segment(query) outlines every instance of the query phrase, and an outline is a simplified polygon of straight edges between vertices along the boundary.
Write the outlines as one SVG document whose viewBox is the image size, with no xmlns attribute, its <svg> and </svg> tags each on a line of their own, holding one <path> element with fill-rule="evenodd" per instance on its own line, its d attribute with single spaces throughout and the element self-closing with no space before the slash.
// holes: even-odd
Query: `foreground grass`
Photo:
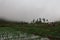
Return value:
<svg viewBox="0 0 60 40">
<path fill-rule="evenodd" d="M 4 23 L 6 24 L 0 24 L 0 32 L 5 32 L 3 31 L 10 32 L 20 31 L 25 32 L 31 34 L 39 35 L 40 36 L 44 36 L 42 37 L 46 36 L 45 37 L 51 36 L 55 37 L 56 36 L 60 37 L 60 25 L 54 26 L 48 26 L 48 24 L 43 24 L 45 23 L 41 24 L 16 24 L 12 23 L 14 24 L 6 23 L 8 24 Z"/>
</svg>

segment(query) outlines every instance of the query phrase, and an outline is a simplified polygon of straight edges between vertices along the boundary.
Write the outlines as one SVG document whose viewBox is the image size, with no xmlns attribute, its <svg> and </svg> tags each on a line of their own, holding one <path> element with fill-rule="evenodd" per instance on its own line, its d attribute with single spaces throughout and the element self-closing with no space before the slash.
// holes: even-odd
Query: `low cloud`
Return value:
<svg viewBox="0 0 60 40">
<path fill-rule="evenodd" d="M 48 21 L 53 21 L 60 20 L 60 0 L 0 0 L 0 18 L 4 18 L 8 20 L 19 21 L 29 21 L 29 22 L 33 20 L 31 19 L 35 19 L 40 17 L 41 18 L 45 18 L 50 20 Z"/>
</svg>

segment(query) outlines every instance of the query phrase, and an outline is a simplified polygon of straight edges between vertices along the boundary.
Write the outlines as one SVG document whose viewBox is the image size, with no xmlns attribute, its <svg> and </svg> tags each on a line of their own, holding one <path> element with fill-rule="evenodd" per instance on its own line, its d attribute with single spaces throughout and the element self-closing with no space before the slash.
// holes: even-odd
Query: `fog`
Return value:
<svg viewBox="0 0 60 40">
<path fill-rule="evenodd" d="M 53 21 L 60 20 L 60 0 L 0 0 L 0 18 L 3 18 L 7 20 L 20 21 L 28 21 L 29 22 L 33 20 L 34 19 L 41 18 L 45 18 L 49 20 L 49 21 Z"/>
</svg>

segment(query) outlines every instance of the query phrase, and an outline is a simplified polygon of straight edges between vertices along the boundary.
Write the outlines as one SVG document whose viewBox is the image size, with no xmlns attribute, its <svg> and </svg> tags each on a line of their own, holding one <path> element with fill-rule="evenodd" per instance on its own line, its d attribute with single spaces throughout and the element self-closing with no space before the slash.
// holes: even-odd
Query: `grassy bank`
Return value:
<svg viewBox="0 0 60 40">
<path fill-rule="evenodd" d="M 56 37 L 56 36 L 60 37 L 60 23 L 58 22 L 55 23 L 58 24 L 54 26 L 50 24 L 45 23 L 35 24 L 28 24 L 26 23 L 22 24 L 24 23 L 20 24 L 22 23 L 10 22 L 1 22 L 0 25 L 0 32 L 5 32 L 3 31 L 9 32 L 13 32 L 18 31 L 25 32 L 31 34 L 33 34 L 45 37 L 51 36 L 52 37 Z"/>
<path fill-rule="evenodd" d="M 49 36 L 47 35 L 56 36 L 60 36 L 60 25 L 54 26 L 50 27 L 52 26 L 48 26 L 48 24 L 13 24 L 7 23 L 9 24 L 0 24 L 0 31 L 20 31 L 30 33 L 37 35 L 44 36 Z"/>
</svg>

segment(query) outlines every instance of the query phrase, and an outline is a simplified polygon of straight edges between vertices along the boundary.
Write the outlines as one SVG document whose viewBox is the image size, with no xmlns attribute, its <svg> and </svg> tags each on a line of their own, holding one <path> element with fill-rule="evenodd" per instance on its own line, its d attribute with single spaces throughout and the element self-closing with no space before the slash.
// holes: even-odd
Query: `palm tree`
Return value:
<svg viewBox="0 0 60 40">
<path fill-rule="evenodd" d="M 39 18 L 39 23 L 42 23 L 41 18 Z"/>
<path fill-rule="evenodd" d="M 45 21 L 48 22 L 48 19 Z"/>
<path fill-rule="evenodd" d="M 46 19 L 45 21 L 45 18 L 42 19 L 45 24 Z"/>
<path fill-rule="evenodd" d="M 35 23 L 35 19 L 33 19 L 32 23 L 34 24 Z"/>
<path fill-rule="evenodd" d="M 39 23 L 38 18 L 35 23 L 39 24 L 37 23 Z"/>
</svg>

